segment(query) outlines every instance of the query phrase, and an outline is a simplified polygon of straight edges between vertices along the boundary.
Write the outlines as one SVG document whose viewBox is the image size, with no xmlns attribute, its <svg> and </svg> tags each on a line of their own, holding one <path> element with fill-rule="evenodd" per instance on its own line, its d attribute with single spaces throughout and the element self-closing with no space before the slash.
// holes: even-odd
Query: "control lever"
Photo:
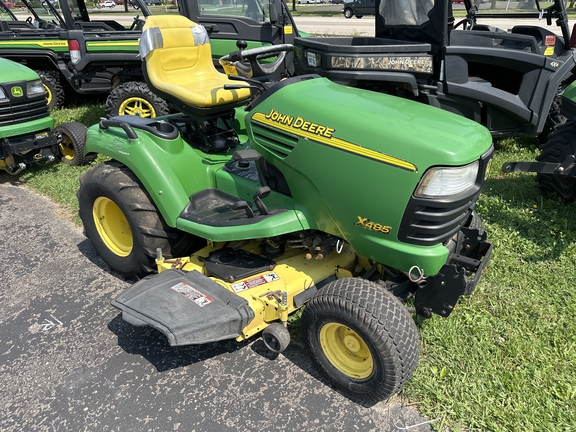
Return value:
<svg viewBox="0 0 576 432">
<path fill-rule="evenodd" d="M 269 186 L 265 186 L 260 188 L 259 188 L 255 193 L 253 198 L 256 206 L 257 207 L 260 214 L 261 215 L 268 215 L 270 214 L 266 206 L 263 202 L 262 199 L 266 198 L 270 194 L 271 190 Z"/>
<path fill-rule="evenodd" d="M 239 200 L 233 204 L 233 208 L 234 210 L 245 209 L 246 214 L 247 218 L 254 218 L 255 216 L 254 212 L 250 205 L 247 201 L 241 200 Z"/>
</svg>

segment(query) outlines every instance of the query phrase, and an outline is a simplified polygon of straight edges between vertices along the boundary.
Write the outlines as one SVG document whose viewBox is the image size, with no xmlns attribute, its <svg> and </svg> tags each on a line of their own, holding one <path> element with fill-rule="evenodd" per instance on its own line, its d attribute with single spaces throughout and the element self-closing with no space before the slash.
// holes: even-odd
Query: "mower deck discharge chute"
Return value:
<svg viewBox="0 0 576 432">
<path fill-rule="evenodd" d="M 210 60 L 210 44 L 204 29 L 183 17 L 153 16 L 148 18 L 140 45 L 147 85 L 182 113 L 159 118 L 113 117 L 89 128 L 85 151 L 105 154 L 113 160 L 93 167 L 81 177 L 78 198 L 86 233 L 100 255 L 114 270 L 131 277 L 145 277 L 112 302 L 130 324 L 152 326 L 166 335 L 171 346 L 197 344 L 232 338 L 242 341 L 261 332 L 266 346 L 275 353 L 282 352 L 291 340 L 286 326 L 289 314 L 305 306 L 301 320 L 302 339 L 315 362 L 332 383 L 354 398 L 374 403 L 398 392 L 413 374 L 419 354 L 419 339 L 414 320 L 402 301 L 414 298 L 415 312 L 425 316 L 449 316 L 461 295 L 471 295 L 489 258 L 492 247 L 474 210 L 493 151 L 490 133 L 477 123 L 432 107 L 383 94 L 342 86 L 314 74 L 292 77 L 276 83 L 266 79 L 282 62 L 291 45 L 244 49 L 245 44 L 220 60 L 230 75 L 218 73 Z M 276 58 L 262 66 L 258 60 Z"/>
</svg>

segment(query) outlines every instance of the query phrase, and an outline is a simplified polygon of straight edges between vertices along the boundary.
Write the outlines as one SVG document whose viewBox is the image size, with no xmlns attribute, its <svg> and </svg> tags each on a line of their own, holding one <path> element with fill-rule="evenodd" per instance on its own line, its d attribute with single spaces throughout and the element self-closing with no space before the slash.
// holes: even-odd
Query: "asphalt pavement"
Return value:
<svg viewBox="0 0 576 432">
<path fill-rule="evenodd" d="M 406 400 L 399 396 L 372 406 L 362 406 L 333 389 L 313 367 L 302 346 L 293 342 L 283 354 L 273 358 L 258 338 L 242 343 L 233 340 L 197 346 L 171 348 L 163 335 L 150 328 L 135 328 L 123 321 L 109 302 L 131 284 L 112 273 L 84 236 L 81 229 L 70 221 L 70 215 L 44 197 L 30 191 L 14 177 L 0 171 L 0 250 L 2 273 L 0 288 L 0 431 L 75 431 L 200 431 L 204 432 L 249 431 L 431 431 L 430 423 Z"/>
</svg>

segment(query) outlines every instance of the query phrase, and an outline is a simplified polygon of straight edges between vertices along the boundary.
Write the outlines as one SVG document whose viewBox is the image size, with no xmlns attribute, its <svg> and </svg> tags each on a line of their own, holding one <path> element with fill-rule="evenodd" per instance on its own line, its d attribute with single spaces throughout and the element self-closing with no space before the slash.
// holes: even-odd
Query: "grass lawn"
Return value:
<svg viewBox="0 0 576 432">
<path fill-rule="evenodd" d="M 462 300 L 449 318 L 417 319 L 422 341 L 422 353 L 416 373 L 403 392 L 403 396 L 416 403 L 424 414 L 435 420 L 434 427 L 445 430 L 514 431 L 576 431 L 576 285 L 574 281 L 576 261 L 576 221 L 573 204 L 564 204 L 554 199 L 546 199 L 539 193 L 532 174 L 503 175 L 499 168 L 505 161 L 534 160 L 537 153 L 537 142 L 530 139 L 498 141 L 491 174 L 478 204 L 478 211 L 484 220 L 489 237 L 495 246 L 492 258 L 473 296 Z M 18 177 L 34 190 L 47 195 L 67 209 L 76 222 L 78 177 L 87 167 L 72 167 L 58 163 L 44 168 L 27 170 Z M 75 119 L 91 126 L 104 114 L 103 102 L 80 102 L 71 108 L 58 110 L 53 114 L 58 123 Z"/>
</svg>

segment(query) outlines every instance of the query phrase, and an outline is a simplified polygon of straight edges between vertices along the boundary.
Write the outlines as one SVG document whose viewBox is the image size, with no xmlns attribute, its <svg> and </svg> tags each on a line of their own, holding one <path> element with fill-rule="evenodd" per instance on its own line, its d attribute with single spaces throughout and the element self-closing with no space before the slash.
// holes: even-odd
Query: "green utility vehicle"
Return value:
<svg viewBox="0 0 576 432">
<path fill-rule="evenodd" d="M 58 107 L 64 103 L 66 90 L 70 89 L 79 94 L 109 94 L 106 104 L 106 114 L 111 115 L 129 114 L 144 117 L 153 117 L 169 113 L 169 108 L 165 101 L 152 93 L 144 83 L 138 53 L 138 41 L 145 18 L 151 14 L 144 1 L 132 0 L 130 4 L 141 11 L 135 17 L 129 29 L 115 20 L 106 19 L 106 13 L 90 14 L 85 0 L 61 0 L 57 3 L 41 0 L 21 0 L 29 17 L 20 19 L 0 0 L 0 56 L 25 64 L 39 73 L 47 90 L 50 107 Z M 218 58 L 232 50 L 237 39 L 246 40 L 251 48 L 268 44 L 291 43 L 299 34 L 283 0 L 272 0 L 272 8 L 267 1 L 249 0 L 222 6 L 199 5 L 198 0 L 179 0 L 178 5 L 180 13 L 205 26 L 215 43 L 215 52 Z M 290 53 L 277 75 L 278 79 L 293 70 Z"/>
<path fill-rule="evenodd" d="M 300 38 L 295 41 L 296 72 L 300 74 L 317 73 L 339 83 L 396 95 L 450 111 L 478 122 L 488 128 L 495 137 L 520 135 L 527 136 L 539 136 L 542 140 L 564 120 L 559 114 L 561 90 L 573 81 L 576 61 L 564 0 L 519 2 L 496 1 L 480 2 L 466 0 L 461 4 L 455 4 L 450 0 L 376 0 L 375 37 L 353 37 L 345 38 L 323 37 Z M 515 20 L 510 30 L 499 28 L 497 23 L 507 18 Z M 457 23 L 453 11 L 460 7 L 467 15 Z"/>
<path fill-rule="evenodd" d="M 38 74 L 23 65 L 4 59 L 0 58 L 0 168 L 10 174 L 17 175 L 30 164 L 45 164 L 60 158 L 63 162 L 73 165 L 77 165 L 88 162 L 94 159 L 94 155 L 85 156 L 83 152 L 86 129 L 84 125 L 75 122 L 63 124 L 54 129 L 54 121 L 48 112 L 45 90 Z"/>
<path fill-rule="evenodd" d="M 493 153 L 492 137 L 484 127 L 463 117 L 416 102 L 338 84 L 317 75 L 302 75 L 271 83 L 266 77 L 281 68 L 291 44 L 245 49 L 243 45 L 221 59 L 224 69 L 242 74 L 225 76 L 214 68 L 207 31 L 183 17 L 153 15 L 147 19 L 140 45 L 144 76 L 150 89 L 179 109 L 180 113 L 155 119 L 121 116 L 104 119 L 89 129 L 84 152 L 105 154 L 111 160 L 91 168 L 80 177 L 79 212 L 86 234 L 99 254 L 115 272 L 142 279 L 111 302 L 122 311 L 122 318 L 135 326 L 150 326 L 162 332 L 172 346 L 199 344 L 227 339 L 246 340 L 262 332 L 264 344 L 277 354 L 289 345 L 288 315 L 303 307 L 301 326 L 303 340 L 316 364 L 334 385 L 355 399 L 373 403 L 397 393 L 412 376 L 419 354 L 419 339 L 414 320 L 401 301 L 413 299 L 413 311 L 425 317 L 450 315 L 461 296 L 472 294 L 493 249 L 474 209 Z M 273 63 L 260 64 L 259 59 L 274 57 Z"/>
<path fill-rule="evenodd" d="M 19 11 L 19 16 L 28 15 L 24 20 L 20 19 L 0 1 L 0 17 L 0 56 L 23 64 L 37 71 L 41 77 L 48 93 L 50 108 L 62 106 L 67 92 L 73 91 L 79 94 L 109 94 L 112 88 L 117 89 L 114 97 L 108 102 L 107 111 L 118 114 L 118 112 L 136 114 L 145 116 L 167 114 L 168 108 L 165 102 L 151 94 L 147 89 L 132 85 L 122 87 L 125 83 L 143 82 L 137 48 L 144 20 L 137 15 L 129 29 L 102 14 L 97 14 L 98 20 L 90 16 L 84 0 L 62 0 L 58 3 L 40 0 L 21 0 L 26 9 Z M 140 8 L 145 18 L 150 13 L 145 4 L 137 0 L 133 3 Z"/>
<path fill-rule="evenodd" d="M 205 27 L 211 40 L 212 48 L 212 55 L 217 68 L 221 67 L 218 62 L 221 57 L 236 49 L 235 45 L 238 40 L 246 41 L 248 49 L 274 44 L 293 44 L 296 37 L 306 36 L 299 31 L 286 3 L 284 0 L 262 0 L 224 1 L 220 4 L 209 5 L 200 0 L 178 0 L 180 14 Z M 272 79 L 278 80 L 293 74 L 294 68 L 292 53 L 287 52 L 282 65 L 271 75 Z"/>
</svg>

